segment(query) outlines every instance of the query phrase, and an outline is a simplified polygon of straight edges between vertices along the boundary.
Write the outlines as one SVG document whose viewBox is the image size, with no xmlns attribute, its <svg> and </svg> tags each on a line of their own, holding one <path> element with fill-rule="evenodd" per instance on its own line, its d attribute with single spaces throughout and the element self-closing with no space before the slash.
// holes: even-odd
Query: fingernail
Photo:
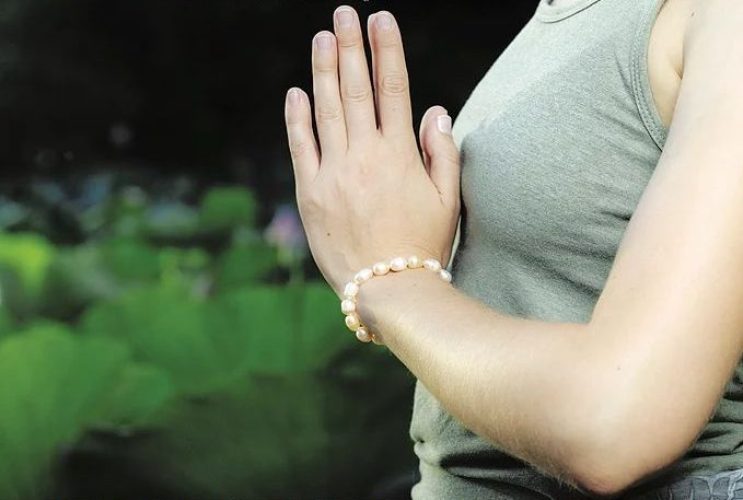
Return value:
<svg viewBox="0 0 743 500">
<path fill-rule="evenodd" d="M 300 99 L 300 95 L 298 89 L 296 88 L 291 88 L 288 92 L 287 98 L 290 105 L 294 106 L 298 104 Z"/>
<path fill-rule="evenodd" d="M 332 45 L 332 36 L 326 33 L 322 33 L 324 34 L 319 34 L 315 36 L 315 44 L 317 48 L 322 49 L 329 49 Z"/>
<path fill-rule="evenodd" d="M 437 127 L 440 132 L 446 134 L 450 134 L 452 129 L 452 121 L 450 115 L 441 115 L 437 117 Z"/>
<path fill-rule="evenodd" d="M 375 16 L 374 21 L 377 25 L 380 30 L 387 31 L 391 30 L 394 24 L 394 21 L 391 15 L 387 12 L 378 12 Z"/>
<path fill-rule="evenodd" d="M 339 8 L 336 12 L 336 16 L 338 27 L 342 29 L 347 29 L 352 27 L 354 22 L 354 16 L 352 10 L 349 8 Z"/>
</svg>

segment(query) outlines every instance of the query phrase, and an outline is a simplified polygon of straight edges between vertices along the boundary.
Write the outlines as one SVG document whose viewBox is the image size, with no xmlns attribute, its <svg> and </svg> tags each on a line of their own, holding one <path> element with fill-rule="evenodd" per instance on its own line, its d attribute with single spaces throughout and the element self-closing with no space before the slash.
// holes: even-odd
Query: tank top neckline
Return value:
<svg viewBox="0 0 743 500">
<path fill-rule="evenodd" d="M 576 14 L 581 11 L 586 9 L 600 0 L 576 0 L 572 3 L 567 5 L 551 5 L 548 1 L 550 0 L 539 0 L 539 4 L 535 13 L 535 17 L 542 22 L 551 23 L 560 21 Z"/>
</svg>

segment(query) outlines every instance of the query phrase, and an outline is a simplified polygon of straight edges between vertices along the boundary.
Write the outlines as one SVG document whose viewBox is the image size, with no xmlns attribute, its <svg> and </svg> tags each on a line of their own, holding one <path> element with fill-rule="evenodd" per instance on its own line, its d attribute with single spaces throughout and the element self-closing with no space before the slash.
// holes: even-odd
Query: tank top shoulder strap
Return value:
<svg viewBox="0 0 743 500">
<path fill-rule="evenodd" d="M 469 97 L 454 123 L 454 136 L 460 148 L 471 131 L 486 126 L 506 109 L 511 109 L 538 89 L 547 92 L 556 80 L 576 80 L 570 84 L 570 91 L 580 93 L 584 102 L 590 101 L 592 106 L 602 108 L 606 112 L 629 122 L 630 116 L 623 113 L 630 111 L 646 134 L 647 139 L 657 151 L 662 151 L 668 134 L 654 101 L 650 84 L 648 68 L 648 48 L 653 26 L 665 0 L 575 0 L 570 3 L 551 4 L 546 0 L 539 0 L 533 16 L 516 37 L 495 61 Z"/>
<path fill-rule="evenodd" d="M 656 146 L 662 150 L 667 136 L 667 130 L 660 117 L 653 98 L 648 71 L 648 48 L 653 27 L 658 14 L 666 0 L 577 0 L 564 4 L 552 4 L 547 0 L 540 0 L 532 20 L 552 32 L 549 37 L 559 37 L 564 45 L 566 39 L 579 43 L 593 43 L 588 40 L 611 39 L 620 69 L 628 78 L 628 83 L 643 123 Z M 597 36 L 595 31 L 610 31 Z"/>
<path fill-rule="evenodd" d="M 647 129 L 657 146 L 662 150 L 666 140 L 668 131 L 659 115 L 653 96 L 648 73 L 648 50 L 652 29 L 665 0 L 629 0 L 637 3 L 639 11 L 638 21 L 631 52 L 631 70 L 633 90 L 641 117 Z"/>
</svg>

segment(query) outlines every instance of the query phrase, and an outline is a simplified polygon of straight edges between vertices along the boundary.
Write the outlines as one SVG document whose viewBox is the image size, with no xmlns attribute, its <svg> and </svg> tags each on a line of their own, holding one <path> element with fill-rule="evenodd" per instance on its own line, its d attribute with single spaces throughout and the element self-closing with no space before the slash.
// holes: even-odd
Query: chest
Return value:
<svg viewBox="0 0 743 500">
<path fill-rule="evenodd" d="M 454 127 L 462 139 L 462 190 L 470 251 L 500 249 L 544 262 L 568 254 L 602 259 L 608 263 L 613 257 L 623 234 L 662 151 L 647 131 L 647 123 L 639 116 L 636 83 L 643 78 L 635 63 L 640 45 L 632 41 L 634 19 L 627 13 L 624 28 L 614 26 L 615 20 L 599 11 L 623 5 L 631 11 L 630 1 L 602 0 L 591 7 L 591 33 L 599 33 L 594 39 L 573 43 L 575 33 L 588 31 L 587 25 L 573 29 L 528 25 L 481 81 Z M 670 122 L 680 81 L 677 70 L 683 0 L 667 0 L 653 21 L 646 40 L 647 88 L 660 121 L 666 126 Z"/>
</svg>

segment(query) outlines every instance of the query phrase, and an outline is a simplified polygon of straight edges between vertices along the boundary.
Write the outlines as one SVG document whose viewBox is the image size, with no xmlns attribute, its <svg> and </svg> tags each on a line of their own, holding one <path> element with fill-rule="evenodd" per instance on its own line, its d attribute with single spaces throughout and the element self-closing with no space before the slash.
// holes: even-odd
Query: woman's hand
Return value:
<svg viewBox="0 0 743 500">
<path fill-rule="evenodd" d="M 295 178 L 298 207 L 312 254 L 321 272 L 340 297 L 344 286 L 358 270 L 395 256 L 418 255 L 423 258 L 437 258 L 445 266 L 449 260 L 460 209 L 459 155 L 451 135 L 451 119 L 442 106 L 434 106 L 425 113 L 419 132 L 425 160 L 421 158 L 413 128 L 407 71 L 401 37 L 394 18 L 389 12 L 381 11 L 369 17 L 367 26 L 372 52 L 374 93 L 369 73 L 358 15 L 351 7 L 341 6 L 334 13 L 335 34 L 323 30 L 313 38 L 312 53 L 314 112 L 319 140 L 319 147 L 312 130 L 312 114 L 309 97 L 297 87 L 287 93 L 285 116 Z"/>
</svg>

